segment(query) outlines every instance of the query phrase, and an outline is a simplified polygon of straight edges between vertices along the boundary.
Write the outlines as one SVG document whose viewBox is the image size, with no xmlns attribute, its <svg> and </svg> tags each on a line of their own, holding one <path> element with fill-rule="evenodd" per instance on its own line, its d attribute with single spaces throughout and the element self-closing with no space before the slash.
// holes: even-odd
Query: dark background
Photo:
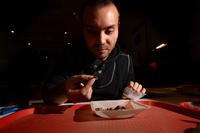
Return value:
<svg viewBox="0 0 200 133">
<path fill-rule="evenodd" d="M 157 1 L 141 0 L 117 0 L 121 13 L 119 42 L 123 50 L 129 53 L 134 59 L 136 75 L 137 80 L 142 83 L 145 87 L 160 86 L 169 86 L 183 84 L 198 84 L 200 71 L 199 69 L 200 63 L 200 41 L 198 36 L 200 32 L 200 23 L 199 10 L 200 4 L 197 0 L 189 1 L 161 0 Z M 77 22 L 77 15 L 81 1 L 51 0 L 22 0 L 20 1 L 10 0 L 0 2 L 0 92 L 1 103 L 5 103 L 17 99 L 17 102 L 22 102 L 35 96 L 35 92 L 40 90 L 43 82 L 49 73 L 52 59 L 66 48 L 72 45 L 72 41 L 80 36 L 79 26 Z M 151 51 L 161 43 L 167 43 L 166 47 L 155 51 Z M 156 67 L 151 67 L 149 63 L 156 63 Z M 13 29 L 14 33 L 11 32 Z"/>
</svg>

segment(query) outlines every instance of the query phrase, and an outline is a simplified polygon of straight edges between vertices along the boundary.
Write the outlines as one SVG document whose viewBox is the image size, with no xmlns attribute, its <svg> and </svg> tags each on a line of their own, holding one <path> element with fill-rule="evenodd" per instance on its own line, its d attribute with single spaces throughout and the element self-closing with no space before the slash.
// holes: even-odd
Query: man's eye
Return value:
<svg viewBox="0 0 200 133">
<path fill-rule="evenodd" d="M 115 30 L 108 30 L 105 32 L 107 35 L 111 35 L 114 31 Z"/>
</svg>

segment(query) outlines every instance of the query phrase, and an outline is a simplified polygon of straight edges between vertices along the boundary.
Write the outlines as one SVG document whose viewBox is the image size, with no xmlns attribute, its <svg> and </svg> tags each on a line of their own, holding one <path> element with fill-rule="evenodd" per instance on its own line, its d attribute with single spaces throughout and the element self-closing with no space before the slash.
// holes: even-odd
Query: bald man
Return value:
<svg viewBox="0 0 200 133">
<path fill-rule="evenodd" d="M 81 102 L 95 100 L 110 100 L 126 98 L 123 94 L 125 88 L 128 87 L 132 89 L 135 92 L 143 94 L 146 92 L 146 89 L 142 87 L 142 85 L 135 81 L 135 77 L 133 65 L 131 57 L 129 55 L 122 52 L 117 42 L 119 31 L 119 19 L 120 15 L 116 5 L 112 0 L 86 0 L 83 5 L 81 9 L 80 23 L 82 28 L 83 38 L 79 43 L 75 44 L 67 51 L 67 55 L 64 59 L 65 65 L 63 65 L 62 72 L 52 80 L 48 81 L 43 97 L 45 102 L 49 104 L 60 104 L 66 102 Z"/>
</svg>

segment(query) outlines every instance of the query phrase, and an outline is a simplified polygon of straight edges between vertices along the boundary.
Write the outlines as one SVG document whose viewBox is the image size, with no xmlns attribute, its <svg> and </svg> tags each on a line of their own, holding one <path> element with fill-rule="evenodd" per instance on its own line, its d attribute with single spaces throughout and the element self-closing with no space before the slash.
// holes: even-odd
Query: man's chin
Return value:
<svg viewBox="0 0 200 133">
<path fill-rule="evenodd" d="M 101 60 L 104 60 L 108 57 L 106 53 L 104 52 L 98 52 L 97 54 L 96 52 L 96 57 Z"/>
<path fill-rule="evenodd" d="M 97 56 L 97 58 L 103 61 L 106 60 L 107 57 L 105 56 Z"/>
</svg>

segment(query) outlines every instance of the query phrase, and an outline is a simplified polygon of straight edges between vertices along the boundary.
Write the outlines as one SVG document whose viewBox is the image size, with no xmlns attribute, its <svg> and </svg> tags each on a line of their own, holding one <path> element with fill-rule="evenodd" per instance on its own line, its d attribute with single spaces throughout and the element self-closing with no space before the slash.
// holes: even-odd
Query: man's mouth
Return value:
<svg viewBox="0 0 200 133">
<path fill-rule="evenodd" d="M 97 47 L 96 50 L 98 51 L 102 51 L 107 50 L 107 48 L 101 47 Z"/>
<path fill-rule="evenodd" d="M 107 51 L 107 49 L 97 49 L 97 53 L 103 53 Z"/>
</svg>

